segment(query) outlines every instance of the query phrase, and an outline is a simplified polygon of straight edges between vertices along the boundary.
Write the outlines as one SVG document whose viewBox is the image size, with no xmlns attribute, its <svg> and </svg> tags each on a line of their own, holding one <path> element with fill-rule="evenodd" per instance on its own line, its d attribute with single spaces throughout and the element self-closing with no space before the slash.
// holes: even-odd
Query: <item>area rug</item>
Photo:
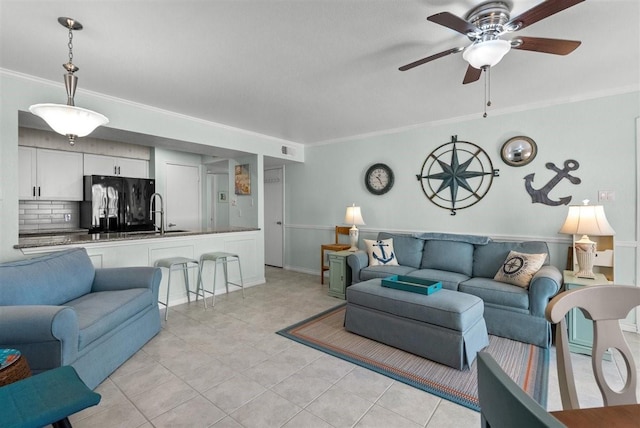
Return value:
<svg viewBox="0 0 640 428">
<path fill-rule="evenodd" d="M 476 362 L 469 368 L 461 371 L 449 367 L 346 331 L 343 325 L 346 308 L 346 303 L 314 316 L 277 332 L 280 335 L 353 363 L 474 410 L 479 411 Z M 549 359 L 549 350 L 532 345 L 490 335 L 490 345 L 484 350 L 490 353 L 508 375 L 542 406 L 546 408 Z"/>
</svg>

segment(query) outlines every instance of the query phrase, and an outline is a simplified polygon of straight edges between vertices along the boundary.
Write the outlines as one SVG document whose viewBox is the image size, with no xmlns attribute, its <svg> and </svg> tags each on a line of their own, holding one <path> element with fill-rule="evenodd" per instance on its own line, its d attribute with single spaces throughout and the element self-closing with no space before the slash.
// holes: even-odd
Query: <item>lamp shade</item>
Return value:
<svg viewBox="0 0 640 428">
<path fill-rule="evenodd" d="M 347 207 L 344 223 L 354 225 L 365 225 L 365 222 L 363 220 L 360 207 L 355 205 L 353 206 Z"/>
<path fill-rule="evenodd" d="M 586 205 L 580 205 L 570 206 L 567 216 L 564 223 L 559 232 L 563 234 L 580 235 L 591 235 L 595 236 L 608 235 L 614 235 L 615 232 L 609 223 L 604 212 L 603 206 L 599 205 Z"/>
<path fill-rule="evenodd" d="M 504 56 L 511 48 L 511 44 L 509 41 L 497 39 L 499 40 L 490 40 L 475 42 L 464 50 L 463 55 L 464 60 L 468 62 L 473 68 L 480 69 L 486 66 L 492 67 L 499 63 Z"/>
<path fill-rule="evenodd" d="M 48 125 L 56 132 L 63 135 L 74 135 L 79 137 L 83 137 L 89 134 L 99 126 L 103 126 L 109 122 L 105 116 L 99 113 L 86 109 L 68 105 L 46 103 L 44 104 L 36 104 L 29 107 L 29 111 L 45 120 Z"/>
</svg>

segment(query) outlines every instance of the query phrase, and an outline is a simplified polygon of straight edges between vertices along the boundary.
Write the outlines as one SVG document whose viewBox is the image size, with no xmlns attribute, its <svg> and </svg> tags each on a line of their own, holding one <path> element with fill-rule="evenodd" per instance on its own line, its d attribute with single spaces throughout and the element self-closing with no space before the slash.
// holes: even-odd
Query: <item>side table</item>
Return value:
<svg viewBox="0 0 640 428">
<path fill-rule="evenodd" d="M 568 339 L 570 351 L 578 354 L 592 355 L 593 335 L 592 321 L 586 318 L 580 309 L 574 308 L 568 312 L 567 317 Z M 579 278 L 574 276 L 574 272 L 566 270 L 563 274 L 564 284 L 565 290 L 570 290 L 582 287 L 596 285 L 602 285 L 610 283 L 603 274 L 595 273 L 596 279 L 591 279 Z M 606 351 L 603 357 L 606 361 L 611 361 L 611 354 Z"/>
<path fill-rule="evenodd" d="M 348 266 L 347 261 L 347 257 L 353 253 L 349 251 L 337 251 L 329 254 L 329 270 L 330 270 L 328 295 L 334 297 L 345 299 L 346 297 L 346 289 L 351 283 L 351 270 Z"/>
<path fill-rule="evenodd" d="M 4 349 L 0 349 L 0 387 L 10 384 L 17 381 L 31 376 L 30 368 L 25 357 L 21 355 L 20 351 L 13 349 Z"/>
</svg>

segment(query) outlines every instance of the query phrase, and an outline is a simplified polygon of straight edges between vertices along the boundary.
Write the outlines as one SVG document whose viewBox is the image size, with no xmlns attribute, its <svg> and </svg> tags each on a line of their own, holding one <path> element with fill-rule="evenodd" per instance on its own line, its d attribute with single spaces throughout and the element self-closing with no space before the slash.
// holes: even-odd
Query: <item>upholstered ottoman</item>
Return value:
<svg viewBox="0 0 640 428">
<path fill-rule="evenodd" d="M 444 289 L 428 295 L 382 287 L 380 278 L 355 284 L 347 288 L 347 305 L 345 319 L 345 328 L 349 331 L 460 370 L 470 365 L 475 360 L 477 353 L 489 344 L 485 321 L 483 317 L 484 305 L 482 299 L 472 295 Z"/>
</svg>

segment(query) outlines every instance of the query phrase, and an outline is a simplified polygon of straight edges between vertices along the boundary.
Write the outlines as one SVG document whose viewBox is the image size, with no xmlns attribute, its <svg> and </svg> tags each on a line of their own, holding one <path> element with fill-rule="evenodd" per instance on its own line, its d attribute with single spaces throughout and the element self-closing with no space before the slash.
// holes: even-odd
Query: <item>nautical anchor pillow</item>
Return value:
<svg viewBox="0 0 640 428">
<path fill-rule="evenodd" d="M 369 266 L 388 265 L 398 265 L 398 264 L 393 247 L 393 239 L 377 240 L 371 240 L 363 239 L 366 245 L 369 258 Z"/>
<path fill-rule="evenodd" d="M 494 280 L 519 286 L 524 288 L 528 288 L 530 282 L 534 275 L 542 266 L 546 259 L 546 254 L 535 254 L 521 253 L 511 250 L 505 261 L 495 276 Z"/>
</svg>

